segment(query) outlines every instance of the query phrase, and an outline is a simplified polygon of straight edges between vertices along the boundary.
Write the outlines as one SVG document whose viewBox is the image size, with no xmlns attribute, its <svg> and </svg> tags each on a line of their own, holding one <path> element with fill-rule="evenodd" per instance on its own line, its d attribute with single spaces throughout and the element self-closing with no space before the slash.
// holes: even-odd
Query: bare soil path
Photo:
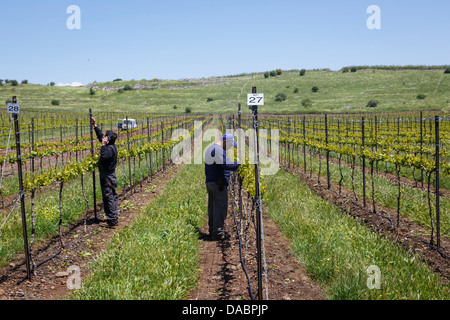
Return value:
<svg viewBox="0 0 450 320">
<path fill-rule="evenodd" d="M 251 300 L 248 281 L 241 264 L 239 244 L 230 200 L 229 210 L 225 224 L 227 232 L 231 235 L 230 239 L 218 241 L 207 240 L 208 229 L 207 225 L 201 229 L 200 256 L 200 275 L 199 285 L 188 298 L 192 300 Z M 324 294 L 322 290 L 311 278 L 290 250 L 290 242 L 282 233 L 277 224 L 268 217 L 263 207 L 263 221 L 267 271 L 268 295 L 268 300 L 324 300 Z M 249 275 L 253 296 L 258 299 L 257 267 L 255 257 L 257 252 L 247 252 L 247 258 L 246 269 Z M 248 231 L 249 237 L 248 248 L 255 248 L 256 233 L 254 229 Z M 265 286 L 263 290 L 263 298 L 266 299 Z"/>
</svg>

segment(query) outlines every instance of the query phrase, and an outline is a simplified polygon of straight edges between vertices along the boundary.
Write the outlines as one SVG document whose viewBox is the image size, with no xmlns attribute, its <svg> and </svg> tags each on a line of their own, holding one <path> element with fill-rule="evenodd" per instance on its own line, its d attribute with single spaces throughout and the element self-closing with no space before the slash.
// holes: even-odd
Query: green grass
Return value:
<svg viewBox="0 0 450 320">
<path fill-rule="evenodd" d="M 91 275 L 83 284 L 82 288 L 78 291 L 74 292 L 70 299 L 87 299 L 91 300 L 106 299 L 130 299 L 173 300 L 185 298 L 198 279 L 197 269 L 198 259 L 198 234 L 197 229 L 203 224 L 206 213 L 206 197 L 203 180 L 203 165 L 188 165 L 183 167 L 175 177 L 131 225 L 116 233 L 106 250 L 96 259 L 91 268 Z"/>
<path fill-rule="evenodd" d="M 292 242 L 292 250 L 316 281 L 318 281 L 325 289 L 329 299 L 448 299 L 450 295 L 450 289 L 448 285 L 441 284 L 438 277 L 418 258 L 370 231 L 364 226 L 315 194 L 300 180 L 280 169 L 278 174 L 266 177 L 267 182 L 266 203 L 268 215 L 279 224 L 282 230 Z M 368 289 L 367 282 L 370 275 L 366 269 L 373 265 L 379 266 L 381 273 L 380 289 Z"/>
<path fill-rule="evenodd" d="M 91 84 L 100 88 L 113 87 L 112 91 L 96 90 L 94 95 L 90 95 L 88 87 L 54 87 L 32 84 L 21 84 L 16 87 L 6 84 L 0 87 L 0 101 L 5 101 L 16 94 L 23 110 L 38 110 L 51 113 L 56 110 L 69 111 L 87 111 L 90 107 L 95 112 L 117 111 L 126 112 L 137 110 L 141 112 L 184 114 L 186 107 L 190 107 L 193 113 L 236 113 L 238 103 L 242 104 L 244 113 L 250 113 L 246 105 L 246 94 L 251 92 L 253 86 L 257 87 L 257 91 L 265 94 L 265 105 L 258 110 L 262 113 L 293 113 L 372 112 L 424 110 L 443 110 L 448 112 L 450 105 L 450 75 L 444 74 L 443 70 L 416 70 L 412 69 L 395 71 L 391 70 L 368 69 L 355 72 L 343 73 L 339 71 L 307 71 L 305 76 L 300 77 L 298 70 L 286 71 L 275 77 L 264 78 L 263 73 L 246 74 L 213 78 L 183 80 L 132 80 Z M 148 88 L 117 93 L 117 89 L 138 84 Z M 378 108 L 365 108 L 369 100 L 379 100 Z M 275 95 L 285 92 L 287 99 L 282 102 L 275 102 Z M 303 107 L 300 102 L 304 99 L 310 99 L 313 107 Z M 60 100 L 60 106 L 50 106 L 53 99 Z M 314 85 L 320 88 L 315 94 L 310 90 Z M 417 99 L 417 94 L 423 94 L 427 97 L 423 100 Z M 214 99 L 208 102 L 208 98 Z"/>
</svg>

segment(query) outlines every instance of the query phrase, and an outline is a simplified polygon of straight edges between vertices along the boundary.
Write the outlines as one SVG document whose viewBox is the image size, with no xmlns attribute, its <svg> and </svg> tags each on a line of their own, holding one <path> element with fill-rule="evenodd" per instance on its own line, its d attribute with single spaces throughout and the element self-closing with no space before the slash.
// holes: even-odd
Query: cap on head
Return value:
<svg viewBox="0 0 450 320">
<path fill-rule="evenodd" d="M 229 133 L 225 133 L 223 136 L 223 141 L 227 141 L 226 142 L 234 145 L 234 147 L 237 147 L 237 143 L 234 141 L 234 137 L 233 134 Z"/>
</svg>

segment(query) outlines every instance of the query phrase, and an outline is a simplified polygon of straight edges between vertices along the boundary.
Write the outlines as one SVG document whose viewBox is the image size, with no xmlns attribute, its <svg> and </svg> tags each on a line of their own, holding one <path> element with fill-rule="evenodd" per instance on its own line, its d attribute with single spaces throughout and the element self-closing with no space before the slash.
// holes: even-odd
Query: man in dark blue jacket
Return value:
<svg viewBox="0 0 450 320">
<path fill-rule="evenodd" d="M 93 117 L 91 120 L 95 130 L 98 140 L 102 143 L 98 165 L 100 176 L 100 183 L 104 207 L 104 212 L 106 217 L 106 221 L 100 224 L 103 226 L 113 228 L 118 225 L 118 202 L 116 190 L 117 186 L 117 180 L 115 172 L 117 161 L 118 152 L 115 143 L 118 135 L 114 132 L 109 130 L 104 133 L 97 126 Z"/>
<path fill-rule="evenodd" d="M 209 235 L 214 240 L 221 240 L 229 238 L 229 234 L 224 231 L 224 222 L 227 214 L 228 204 L 228 187 L 230 176 L 230 171 L 234 171 L 237 170 L 240 164 L 229 159 L 226 150 L 237 146 L 233 135 L 228 133 L 223 135 L 222 140 L 222 144 L 218 143 L 212 145 L 206 150 L 205 157 L 205 166 L 206 186 L 208 194 L 208 205 Z"/>
</svg>

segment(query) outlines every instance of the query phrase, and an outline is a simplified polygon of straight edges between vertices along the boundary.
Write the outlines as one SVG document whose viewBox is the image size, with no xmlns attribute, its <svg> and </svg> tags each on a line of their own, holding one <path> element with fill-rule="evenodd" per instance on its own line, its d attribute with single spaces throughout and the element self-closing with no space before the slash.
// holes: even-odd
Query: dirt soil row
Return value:
<svg viewBox="0 0 450 320">
<path fill-rule="evenodd" d="M 256 234 L 254 225 L 250 224 L 247 234 L 247 254 L 241 253 L 246 257 L 245 268 L 249 276 L 248 280 L 243 268 L 238 234 L 236 229 L 235 216 L 232 207 L 232 198 L 230 198 L 228 212 L 225 222 L 225 230 L 231 234 L 230 239 L 214 241 L 208 239 L 208 225 L 204 226 L 200 231 L 200 276 L 199 285 L 189 296 L 189 300 L 246 300 L 259 299 L 258 292 L 256 249 Z M 283 234 L 276 223 L 267 216 L 266 207 L 262 206 L 265 251 L 267 271 L 267 290 L 264 278 L 262 282 L 262 299 L 277 300 L 325 300 L 324 290 L 312 279 L 292 252 L 290 242 Z M 245 245 L 243 243 L 241 252 L 244 252 Z"/>
</svg>

